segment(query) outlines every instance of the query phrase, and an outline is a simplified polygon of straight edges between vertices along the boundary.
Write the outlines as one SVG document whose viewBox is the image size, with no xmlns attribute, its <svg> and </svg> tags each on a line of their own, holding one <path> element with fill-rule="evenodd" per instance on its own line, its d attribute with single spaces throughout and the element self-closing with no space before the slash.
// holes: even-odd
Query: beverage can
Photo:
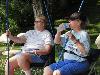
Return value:
<svg viewBox="0 0 100 75">
<path fill-rule="evenodd" d="M 67 23 L 63 23 L 64 29 L 65 29 L 69 28 L 69 24 Z"/>
</svg>

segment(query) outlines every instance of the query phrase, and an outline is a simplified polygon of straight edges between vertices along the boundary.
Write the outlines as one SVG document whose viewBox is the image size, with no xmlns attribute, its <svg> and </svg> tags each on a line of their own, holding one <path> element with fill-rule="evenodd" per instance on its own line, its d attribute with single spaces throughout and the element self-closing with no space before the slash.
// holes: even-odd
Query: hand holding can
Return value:
<svg viewBox="0 0 100 75">
<path fill-rule="evenodd" d="M 57 27 L 57 32 L 60 32 L 67 29 L 68 27 L 69 29 L 69 24 L 67 23 L 63 23 L 58 26 L 60 27 Z"/>
</svg>

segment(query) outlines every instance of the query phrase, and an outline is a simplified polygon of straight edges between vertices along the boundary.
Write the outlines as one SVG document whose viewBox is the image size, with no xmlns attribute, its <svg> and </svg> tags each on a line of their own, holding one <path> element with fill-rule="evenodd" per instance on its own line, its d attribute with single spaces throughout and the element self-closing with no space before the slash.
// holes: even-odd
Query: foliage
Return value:
<svg viewBox="0 0 100 75">
<path fill-rule="evenodd" d="M 91 34 L 96 33 L 100 33 L 100 23 L 95 23 L 97 24 L 91 24 L 86 27 L 86 28 L 90 35 Z"/>
<path fill-rule="evenodd" d="M 15 19 L 17 22 L 17 24 L 19 28 L 21 31 L 22 32 L 24 32 L 28 30 L 34 28 L 32 27 L 33 25 L 34 16 L 33 13 L 32 4 L 31 0 L 25 0 L 27 1 L 20 0 L 16 0 L 14 4 L 15 4 L 15 8 L 14 6 L 15 10 Z"/>
<path fill-rule="evenodd" d="M 6 13 L 6 8 L 5 1 L 2 0 L 1 2 L 0 9 L 0 15 L 1 19 L 0 24 L 0 28 L 1 34 L 5 32 L 6 26 L 6 16 L 5 18 L 6 14 L 5 11 Z M 10 7 L 10 10 L 8 11 L 12 11 L 11 13 L 9 12 L 8 21 L 9 19 L 9 27 L 12 32 L 15 33 L 17 32 L 18 28 L 15 20 L 11 17 L 13 17 L 12 13 L 13 15 L 14 11 L 13 12 L 12 9 L 11 8 L 15 7 L 14 6 L 10 4 L 9 8 Z"/>
<path fill-rule="evenodd" d="M 23 32 L 28 30 L 31 29 L 32 29 L 33 22 L 34 18 L 32 7 L 31 0 L 26 1 L 20 0 L 11 0 L 9 1 L 9 5 L 8 9 L 9 7 L 8 11 L 9 17 L 8 15 L 9 24 L 9 28 L 12 33 L 14 33 L 14 35 L 18 34 L 19 32 Z M 6 17 L 6 12 L 5 14 L 6 10 L 6 4 L 5 0 L 1 0 L 0 3 L 0 17 L 2 17 L 1 21 L 0 22 L 0 29 L 1 33 L 0 34 L 1 34 L 5 32 L 5 27 L 6 19 L 5 15 Z"/>
<path fill-rule="evenodd" d="M 60 20 L 55 20 L 54 25 L 57 26 L 61 24 L 61 23 L 65 23 L 68 22 L 67 19 L 58 19 Z"/>
</svg>

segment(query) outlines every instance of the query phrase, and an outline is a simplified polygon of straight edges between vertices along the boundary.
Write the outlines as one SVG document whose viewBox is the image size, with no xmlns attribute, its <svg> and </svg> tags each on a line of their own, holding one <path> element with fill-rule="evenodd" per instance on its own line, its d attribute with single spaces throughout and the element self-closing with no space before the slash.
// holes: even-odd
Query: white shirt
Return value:
<svg viewBox="0 0 100 75">
<path fill-rule="evenodd" d="M 85 48 L 86 54 L 83 55 L 83 53 L 82 55 L 79 49 L 76 45 L 75 43 L 74 45 L 74 42 L 72 40 L 68 39 L 67 33 L 66 33 L 62 35 L 61 34 L 62 46 L 63 46 L 65 50 L 74 52 L 76 54 L 76 55 L 68 53 L 66 51 L 64 54 L 64 59 L 72 60 L 76 60 L 80 62 L 83 61 L 87 60 L 85 58 L 81 58 L 82 56 L 83 57 L 87 56 L 90 49 L 90 40 L 89 36 L 87 32 L 83 30 L 78 33 L 73 30 L 71 32 L 76 38 L 78 40 L 83 44 Z M 77 55 L 80 55 L 78 57 Z M 81 56 L 81 57 L 79 57 L 80 56 Z"/>
<path fill-rule="evenodd" d="M 42 32 L 35 30 L 30 30 L 28 31 L 23 35 L 26 37 L 26 40 L 27 38 L 26 42 L 22 48 L 22 50 L 31 49 L 44 49 L 46 44 L 54 45 L 53 44 L 53 40 L 50 32 L 46 30 L 42 31 Z"/>
</svg>

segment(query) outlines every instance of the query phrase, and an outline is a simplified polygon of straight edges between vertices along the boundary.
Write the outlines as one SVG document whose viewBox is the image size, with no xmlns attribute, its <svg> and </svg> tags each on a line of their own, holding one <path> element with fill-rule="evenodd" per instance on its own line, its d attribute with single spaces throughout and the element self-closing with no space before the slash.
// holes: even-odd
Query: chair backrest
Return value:
<svg viewBox="0 0 100 75">
<path fill-rule="evenodd" d="M 50 64 L 55 62 L 55 46 L 53 46 L 51 51 L 49 55 L 49 60 Z"/>
<path fill-rule="evenodd" d="M 90 51 L 89 56 L 86 57 L 88 61 L 90 64 L 96 61 L 97 61 L 97 60 L 100 56 L 100 49 L 95 49 L 91 48 Z"/>
</svg>

